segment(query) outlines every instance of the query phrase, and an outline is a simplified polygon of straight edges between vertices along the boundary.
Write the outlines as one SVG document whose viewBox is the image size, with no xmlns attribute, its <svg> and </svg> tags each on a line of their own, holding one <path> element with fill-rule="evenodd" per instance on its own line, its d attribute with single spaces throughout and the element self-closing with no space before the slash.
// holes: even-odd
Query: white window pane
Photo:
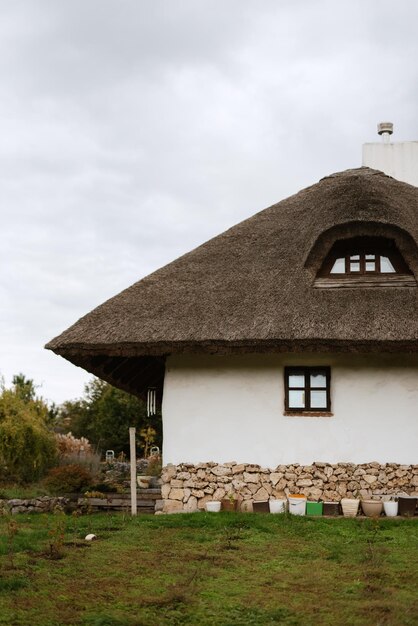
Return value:
<svg viewBox="0 0 418 626">
<path fill-rule="evenodd" d="M 381 257 L 380 262 L 381 268 L 381 272 L 386 273 L 395 273 L 396 271 L 389 259 L 388 257 L 382 256 Z"/>
<path fill-rule="evenodd" d="M 293 374 L 289 375 L 289 388 L 305 387 L 305 375 L 303 374 Z"/>
<path fill-rule="evenodd" d="M 360 270 L 360 263 L 356 262 L 350 262 L 350 272 L 359 272 Z"/>
<path fill-rule="evenodd" d="M 350 257 L 350 261 L 359 261 L 360 259 L 360 255 L 351 255 Z"/>
<path fill-rule="evenodd" d="M 365 267 L 366 271 L 369 271 L 374 272 L 376 268 L 375 265 L 375 261 L 366 261 Z"/>
<path fill-rule="evenodd" d="M 325 390 L 323 391 L 311 391 L 311 408 L 321 408 L 326 409 L 327 407 L 327 395 Z"/>
<path fill-rule="evenodd" d="M 366 254 L 365 256 L 366 260 L 375 260 L 375 255 L 373 254 Z"/>
<path fill-rule="evenodd" d="M 332 274 L 337 273 L 345 273 L 345 259 L 343 258 L 338 258 L 334 263 L 330 273 Z"/>
<path fill-rule="evenodd" d="M 302 390 L 289 390 L 289 408 L 305 408 L 305 392 Z"/>
<path fill-rule="evenodd" d="M 310 386 L 315 388 L 317 387 L 322 388 L 326 388 L 326 377 L 324 374 L 320 373 L 312 373 L 310 377 Z"/>
</svg>

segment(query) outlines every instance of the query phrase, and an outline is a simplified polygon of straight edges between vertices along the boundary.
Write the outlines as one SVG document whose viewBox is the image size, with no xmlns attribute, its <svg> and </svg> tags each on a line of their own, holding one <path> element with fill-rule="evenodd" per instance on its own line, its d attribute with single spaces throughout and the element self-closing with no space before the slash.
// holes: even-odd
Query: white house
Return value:
<svg viewBox="0 0 418 626">
<path fill-rule="evenodd" d="M 417 453 L 418 430 L 418 188 L 366 167 L 334 174 L 242 222 L 147 277 L 92 311 L 47 345 L 52 351 L 119 387 L 145 398 L 148 388 L 155 388 L 163 413 L 163 458 L 165 465 L 163 493 L 166 510 L 202 507 L 205 501 L 234 488 L 244 500 L 261 499 L 292 489 L 327 499 L 356 492 L 366 495 L 404 490 L 412 494 L 418 487 Z"/>
</svg>

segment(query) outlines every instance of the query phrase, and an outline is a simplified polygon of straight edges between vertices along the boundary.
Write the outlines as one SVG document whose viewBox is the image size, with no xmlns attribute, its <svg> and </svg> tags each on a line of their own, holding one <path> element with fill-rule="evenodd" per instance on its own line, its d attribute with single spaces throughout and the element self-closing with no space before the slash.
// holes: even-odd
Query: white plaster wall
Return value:
<svg viewBox="0 0 418 626">
<path fill-rule="evenodd" d="M 418 433 L 418 355 L 377 355 L 272 355 L 212 356 L 174 356 L 167 359 L 163 404 L 163 463 L 216 461 L 221 463 L 231 461 L 254 463 L 269 467 L 293 463 L 309 464 L 315 461 L 360 463 L 374 461 L 382 462 L 417 463 Z M 331 417 L 284 417 L 284 365 L 331 365 Z"/>
<path fill-rule="evenodd" d="M 418 141 L 413 142 L 383 143 L 368 143 L 363 145 L 362 165 L 380 170 L 389 175 L 397 179 L 413 185 L 418 186 Z"/>
</svg>

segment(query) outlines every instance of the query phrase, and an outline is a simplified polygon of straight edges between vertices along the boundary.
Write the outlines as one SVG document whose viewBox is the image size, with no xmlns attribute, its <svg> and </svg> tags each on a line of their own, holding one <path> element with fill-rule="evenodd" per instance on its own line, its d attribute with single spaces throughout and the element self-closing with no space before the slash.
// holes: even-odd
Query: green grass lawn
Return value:
<svg viewBox="0 0 418 626">
<path fill-rule="evenodd" d="M 76 517 L 62 514 L 0 517 L 0 624 L 14 625 L 159 626 L 176 624 L 235 626 L 272 624 L 301 625 L 418 625 L 418 520 L 329 519 L 247 514 L 200 514 L 128 517 L 122 514 L 101 514 Z M 89 544 L 83 540 L 88 531 L 96 533 L 98 540 Z"/>
</svg>

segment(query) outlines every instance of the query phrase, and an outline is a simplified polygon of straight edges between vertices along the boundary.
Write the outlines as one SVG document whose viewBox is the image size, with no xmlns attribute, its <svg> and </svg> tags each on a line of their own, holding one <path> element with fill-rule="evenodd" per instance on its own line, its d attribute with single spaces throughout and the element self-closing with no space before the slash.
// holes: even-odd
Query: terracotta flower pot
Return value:
<svg viewBox="0 0 418 626">
<path fill-rule="evenodd" d="M 383 504 L 381 501 L 371 500 L 361 500 L 361 504 L 364 515 L 368 517 L 377 517 L 381 515 L 383 508 Z"/>
<path fill-rule="evenodd" d="M 346 517 L 355 517 L 357 514 L 360 502 L 360 499 L 344 498 L 341 501 L 341 506 L 343 511 L 343 515 Z"/>
</svg>

